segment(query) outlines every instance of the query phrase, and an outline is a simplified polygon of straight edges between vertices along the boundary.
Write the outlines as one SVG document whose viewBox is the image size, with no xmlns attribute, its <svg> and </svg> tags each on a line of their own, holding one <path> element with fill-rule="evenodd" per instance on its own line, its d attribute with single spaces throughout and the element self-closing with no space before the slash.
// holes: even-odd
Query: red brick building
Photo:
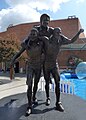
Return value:
<svg viewBox="0 0 86 120">
<path fill-rule="evenodd" d="M 86 47 L 85 43 L 86 39 L 84 33 L 82 33 L 79 37 L 77 41 L 70 45 L 63 46 L 59 54 L 58 59 L 58 60 L 60 67 L 65 66 L 66 66 L 68 58 L 73 55 L 74 55 L 80 58 L 85 61 L 86 61 Z M 5 39 L 9 36 L 11 41 L 12 39 L 17 40 L 15 41 L 19 43 L 26 37 L 27 37 L 31 29 L 34 25 L 39 25 L 39 22 L 34 22 L 36 23 L 29 23 L 21 24 L 14 26 L 12 25 L 7 28 L 7 31 L 3 32 L 0 33 L 0 38 L 5 38 Z M 80 23 L 79 19 L 74 16 L 71 16 L 66 19 L 56 20 L 52 20 L 49 24 L 49 26 L 54 27 L 60 27 L 62 29 L 62 33 L 69 38 L 71 38 L 77 33 L 80 28 L 82 28 Z M 20 67 L 26 68 L 25 67 L 25 65 L 24 60 L 22 64 L 20 61 Z"/>
</svg>

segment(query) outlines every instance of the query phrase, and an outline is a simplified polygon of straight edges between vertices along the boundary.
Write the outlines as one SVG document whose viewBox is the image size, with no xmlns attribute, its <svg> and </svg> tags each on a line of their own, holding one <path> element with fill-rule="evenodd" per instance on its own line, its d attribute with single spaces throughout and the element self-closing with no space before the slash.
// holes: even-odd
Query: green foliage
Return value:
<svg viewBox="0 0 86 120">
<path fill-rule="evenodd" d="M 12 57 L 13 57 L 16 52 L 17 49 L 18 51 L 18 46 L 16 42 L 15 41 L 5 40 L 0 40 L 0 62 L 3 62 L 10 61 Z"/>
<path fill-rule="evenodd" d="M 77 66 L 80 62 L 83 62 L 83 60 L 78 57 L 74 56 L 70 56 L 67 62 L 67 66 L 70 67 L 70 68 L 75 70 Z"/>
</svg>

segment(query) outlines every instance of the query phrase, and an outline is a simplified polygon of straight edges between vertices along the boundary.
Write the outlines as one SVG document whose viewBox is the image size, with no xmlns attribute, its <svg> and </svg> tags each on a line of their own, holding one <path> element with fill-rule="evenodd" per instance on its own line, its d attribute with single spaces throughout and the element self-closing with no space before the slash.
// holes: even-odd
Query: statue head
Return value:
<svg viewBox="0 0 86 120">
<path fill-rule="evenodd" d="M 53 32 L 60 33 L 62 32 L 60 27 L 55 27 Z"/>
<path fill-rule="evenodd" d="M 34 32 L 36 32 L 38 34 L 39 31 L 35 28 L 34 27 L 31 29 L 31 33 Z"/>
<path fill-rule="evenodd" d="M 60 34 L 61 34 L 61 28 L 59 27 L 55 27 L 57 28 L 54 28 L 53 32 L 53 36 L 58 39 Z"/>
<path fill-rule="evenodd" d="M 31 41 L 34 41 L 38 36 L 38 30 L 36 28 L 32 28 L 30 34 Z"/>
<path fill-rule="evenodd" d="M 44 20 L 50 21 L 50 16 L 47 14 L 42 14 L 40 18 L 40 22 L 42 22 Z"/>
<path fill-rule="evenodd" d="M 50 21 L 50 16 L 46 14 L 42 14 L 40 18 L 40 22 L 42 26 L 47 27 L 47 26 Z"/>
</svg>

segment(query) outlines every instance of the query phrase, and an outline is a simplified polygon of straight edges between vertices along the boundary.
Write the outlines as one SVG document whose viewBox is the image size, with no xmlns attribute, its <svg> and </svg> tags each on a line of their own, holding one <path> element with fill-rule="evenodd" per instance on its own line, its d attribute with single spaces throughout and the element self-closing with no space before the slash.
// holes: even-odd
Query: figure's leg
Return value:
<svg viewBox="0 0 86 120">
<path fill-rule="evenodd" d="M 56 101 L 56 109 L 62 112 L 64 111 L 64 107 L 63 109 L 61 102 L 60 101 L 60 78 L 59 69 L 55 67 L 55 68 L 52 69 L 52 75 L 55 81 L 55 87 Z"/>
<path fill-rule="evenodd" d="M 49 104 L 50 106 L 50 100 L 49 93 L 49 89 L 50 77 L 50 71 L 46 69 L 43 70 L 44 73 L 45 85 L 46 97 L 47 97 L 46 102 L 47 107 Z"/>
<path fill-rule="evenodd" d="M 27 79 L 26 83 L 28 87 L 27 90 L 27 95 L 28 101 L 28 105 L 26 113 L 26 115 L 30 115 L 32 111 L 32 90 L 33 76 L 33 70 L 32 69 L 28 69 L 27 75 Z"/>
<path fill-rule="evenodd" d="M 36 98 L 36 94 L 38 87 L 38 83 L 40 79 L 41 75 L 41 69 L 36 69 L 35 72 L 34 84 L 33 91 L 33 104 L 37 105 L 38 103 L 37 99 Z"/>
<path fill-rule="evenodd" d="M 54 79 L 55 83 L 55 90 L 56 98 L 56 102 L 59 102 L 60 100 L 60 76 L 57 68 L 53 68 L 51 72 L 52 72 L 52 75 Z"/>
</svg>

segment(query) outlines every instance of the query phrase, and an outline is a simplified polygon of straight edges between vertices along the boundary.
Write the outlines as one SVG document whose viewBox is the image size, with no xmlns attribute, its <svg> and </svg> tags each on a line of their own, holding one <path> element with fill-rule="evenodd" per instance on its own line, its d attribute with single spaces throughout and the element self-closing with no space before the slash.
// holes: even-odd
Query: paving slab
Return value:
<svg viewBox="0 0 86 120">
<path fill-rule="evenodd" d="M 27 101 L 26 92 L 24 93 L 13 95 L 3 98 L 0 100 L 0 120 L 85 120 L 86 118 L 86 101 L 74 95 L 62 94 L 61 95 L 61 100 L 63 105 L 65 109 L 65 111 L 64 112 L 60 112 L 55 110 L 55 96 L 54 92 L 50 92 L 51 104 L 52 105 L 48 106 L 45 105 L 45 101 L 46 97 L 45 96 L 45 92 L 38 91 L 37 93 L 38 103 L 39 103 L 38 106 L 33 106 L 32 114 L 30 116 L 26 117 L 25 114 L 27 106 Z"/>
</svg>

